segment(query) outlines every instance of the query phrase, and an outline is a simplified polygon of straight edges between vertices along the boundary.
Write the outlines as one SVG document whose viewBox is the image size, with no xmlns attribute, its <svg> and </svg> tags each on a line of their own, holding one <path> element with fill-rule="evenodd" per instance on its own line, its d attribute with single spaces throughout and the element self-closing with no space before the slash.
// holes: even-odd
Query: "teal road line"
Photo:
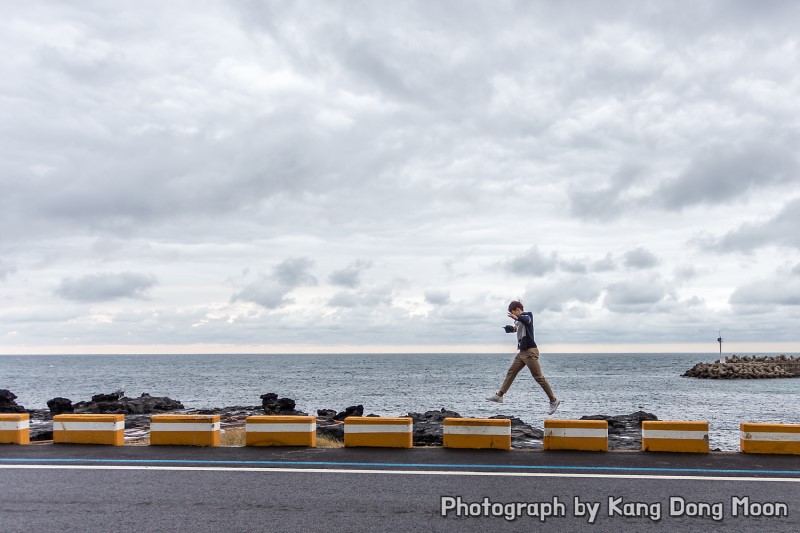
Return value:
<svg viewBox="0 0 800 533">
<path fill-rule="evenodd" d="M 293 466 L 364 467 L 400 468 L 477 469 L 524 470 L 577 471 L 677 473 L 754 474 L 789 475 L 800 476 L 800 470 L 736 469 L 645 467 L 592 466 L 554 465 L 518 465 L 496 464 L 471 464 L 409 463 L 305 461 L 230 460 L 155 459 L 101 459 L 79 458 L 0 458 L 0 463 L 90 463 L 113 464 L 182 464 L 227 465 L 276 466 L 284 467 Z"/>
</svg>

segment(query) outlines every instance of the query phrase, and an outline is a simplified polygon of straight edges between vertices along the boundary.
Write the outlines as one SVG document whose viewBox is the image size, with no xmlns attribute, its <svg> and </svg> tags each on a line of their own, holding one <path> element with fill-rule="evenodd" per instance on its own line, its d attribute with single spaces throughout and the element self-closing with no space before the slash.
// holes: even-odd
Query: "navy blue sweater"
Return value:
<svg viewBox="0 0 800 533">
<path fill-rule="evenodd" d="M 530 312 L 524 312 L 518 315 L 518 320 L 514 322 L 517 328 L 518 348 L 520 351 L 532 348 L 537 348 L 534 338 L 534 325 L 533 314 Z"/>
</svg>

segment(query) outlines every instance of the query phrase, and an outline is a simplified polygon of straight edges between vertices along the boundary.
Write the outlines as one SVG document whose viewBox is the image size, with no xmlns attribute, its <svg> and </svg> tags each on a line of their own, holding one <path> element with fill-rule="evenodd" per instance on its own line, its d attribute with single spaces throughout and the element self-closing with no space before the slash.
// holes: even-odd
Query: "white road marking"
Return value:
<svg viewBox="0 0 800 533">
<path fill-rule="evenodd" d="M 686 480 L 715 481 L 785 482 L 790 483 L 800 483 L 800 477 L 750 477 L 728 476 L 689 476 L 638 474 L 592 474 L 570 473 L 520 472 L 451 471 L 431 470 L 393 470 L 359 469 L 309 468 L 233 467 L 183 466 L 112 465 L 76 465 L 0 464 L 0 469 L 59 470 L 100 470 L 208 472 L 313 473 L 331 474 L 406 475 L 463 476 L 504 477 L 581 478 L 620 479 Z"/>
</svg>

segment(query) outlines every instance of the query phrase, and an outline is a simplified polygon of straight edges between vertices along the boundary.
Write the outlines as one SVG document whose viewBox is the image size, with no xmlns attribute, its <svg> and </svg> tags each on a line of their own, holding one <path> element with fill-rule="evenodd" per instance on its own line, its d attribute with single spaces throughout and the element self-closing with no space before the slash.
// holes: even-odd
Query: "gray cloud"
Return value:
<svg viewBox="0 0 800 533">
<path fill-rule="evenodd" d="M 314 263 L 311 259 L 304 257 L 298 258 L 289 258 L 274 266 L 270 275 L 260 275 L 258 279 L 249 283 L 231 297 L 231 302 L 241 301 L 254 303 L 268 309 L 276 309 L 292 302 L 288 295 L 293 289 L 303 286 L 317 286 L 318 280 L 309 272 Z"/>
<path fill-rule="evenodd" d="M 76 278 L 64 278 L 54 293 L 65 299 L 82 302 L 97 302 L 110 301 L 125 298 L 143 299 L 147 291 L 158 283 L 153 275 L 127 272 L 123 273 L 104 273 L 92 274 Z"/>
<path fill-rule="evenodd" d="M 603 259 L 597 260 L 591 263 L 590 268 L 594 272 L 607 272 L 612 271 L 616 269 L 616 263 L 609 252 Z"/>
<path fill-rule="evenodd" d="M 642 247 L 639 247 L 628 251 L 623 256 L 623 260 L 626 267 L 633 269 L 647 269 L 655 267 L 659 264 L 658 258 L 650 251 Z"/>
<path fill-rule="evenodd" d="M 590 258 L 565 258 L 556 252 L 546 253 L 540 250 L 538 246 L 533 246 L 523 254 L 501 262 L 500 266 L 505 270 L 515 275 L 540 277 L 560 271 L 572 274 L 586 274 L 591 271 L 596 273 L 611 272 L 617 269 L 617 264 L 609 252 L 601 259 L 594 260 Z M 630 268 L 648 268 L 658 263 L 657 258 L 650 252 L 641 247 L 625 254 L 624 258 L 626 266 Z M 654 260 L 655 264 L 651 264 Z"/>
<path fill-rule="evenodd" d="M 800 306 L 800 272 L 800 265 L 789 271 L 778 271 L 770 278 L 749 281 L 736 288 L 730 296 L 729 303 L 736 308 L 782 306 Z"/>
<path fill-rule="evenodd" d="M 742 280 L 771 280 L 773 266 L 798 264 L 800 205 L 798 182 L 796 73 L 800 71 L 796 26 L 800 4 L 708 1 L 689 8 L 663 3 L 506 3 L 409 1 L 393 5 L 298 2 L 214 2 L 190 9 L 183 3 L 132 4 L 123 9 L 101 3 L 18 2 L 9 4 L 0 23 L 0 50 L 14 61 L 0 62 L 3 138 L 0 148 L 0 304 L 0 338 L 7 347 L 109 342 L 292 343 L 305 326 L 288 306 L 294 299 L 321 309 L 318 343 L 452 342 L 441 333 L 478 343 L 495 342 L 480 325 L 495 320 L 506 299 L 527 287 L 530 306 L 546 312 L 548 324 L 568 341 L 596 342 L 656 338 L 671 343 L 698 334 L 702 320 L 737 325 L 729 308 L 748 312 L 748 334 L 770 340 L 794 335 L 798 306 L 748 304 L 756 291 Z M 53 292 L 53 280 L 98 269 L 111 272 L 157 272 L 163 287 L 156 302 L 130 284 L 127 300 L 72 305 L 59 322 L 65 296 Z M 717 262 L 711 251 L 761 251 L 755 260 Z M 700 228 L 708 236 L 704 247 L 680 250 Z M 644 243 L 653 258 L 625 256 L 633 243 Z M 628 279 L 635 266 L 648 266 L 643 279 Z M 237 276 L 245 265 L 269 265 Z M 80 284 L 80 278 L 63 281 L 65 290 Z M 43 329 L 35 316 L 54 317 Z M 396 325 L 391 341 L 383 325 Z"/>
<path fill-rule="evenodd" d="M 742 224 L 738 229 L 729 232 L 721 238 L 711 240 L 707 245 L 719 251 L 740 251 L 749 252 L 764 246 L 775 245 L 800 249 L 800 233 L 797 228 L 800 228 L 800 198 L 795 198 L 787 203 L 773 218 L 763 222 L 755 222 Z M 703 246 L 703 242 L 698 243 Z"/>
<path fill-rule="evenodd" d="M 564 260 L 559 262 L 559 267 L 563 270 L 567 272 L 579 274 L 588 272 L 588 267 L 584 262 L 576 260 Z"/>
<path fill-rule="evenodd" d="M 327 305 L 334 308 L 356 309 L 357 308 L 372 308 L 374 313 L 381 314 L 380 308 L 386 308 L 391 307 L 394 291 L 391 287 L 372 287 L 368 289 L 360 291 L 340 291 L 336 293 L 327 301 Z"/>
<path fill-rule="evenodd" d="M 4 281 L 6 279 L 12 274 L 16 272 L 16 268 L 0 259 L 0 281 Z"/>
<path fill-rule="evenodd" d="M 344 268 L 333 272 L 329 275 L 328 280 L 331 284 L 338 286 L 350 288 L 357 288 L 361 283 L 361 276 L 363 272 L 371 267 L 372 263 L 370 261 L 358 260 Z"/>
<path fill-rule="evenodd" d="M 289 258 L 275 266 L 271 277 L 280 284 L 291 288 L 303 285 L 307 286 L 318 284 L 317 279 L 308 271 L 314 266 L 314 261 L 304 256 L 299 258 Z"/>
<path fill-rule="evenodd" d="M 425 301 L 430 304 L 438 306 L 447 305 L 450 301 L 450 295 L 449 291 L 439 290 L 429 290 L 424 293 Z"/>
<path fill-rule="evenodd" d="M 294 288 L 276 283 L 274 279 L 263 276 L 257 280 L 248 284 L 240 291 L 234 294 L 231 298 L 231 302 L 236 302 L 241 301 L 254 303 L 268 309 L 275 309 L 294 301 L 286 296 Z"/>
<path fill-rule="evenodd" d="M 546 311 L 561 312 L 572 303 L 593 303 L 599 298 L 602 289 L 597 279 L 589 276 L 570 275 L 565 277 L 559 277 L 555 279 L 548 279 L 547 283 L 537 283 L 527 288 L 523 300 L 527 309 L 536 312 Z"/>
<path fill-rule="evenodd" d="M 332 307 L 349 308 L 353 308 L 362 305 L 363 299 L 353 292 L 341 291 L 335 294 L 328 300 L 327 305 Z"/>
<path fill-rule="evenodd" d="M 608 185 L 600 188 L 588 189 L 582 186 L 572 185 L 568 191 L 570 213 L 581 219 L 606 221 L 618 217 L 626 211 L 629 207 L 628 191 L 636 182 L 640 180 L 647 170 L 642 164 L 628 163 L 623 165 L 610 177 Z"/>
<path fill-rule="evenodd" d="M 623 313 L 645 313 L 650 311 L 668 295 L 660 283 L 650 279 L 637 279 L 613 283 L 607 287 L 604 302 L 605 307 L 612 312 Z"/>
<path fill-rule="evenodd" d="M 724 145 L 714 144 L 701 147 L 676 178 L 662 180 L 651 194 L 643 192 L 650 173 L 667 174 L 672 171 L 671 167 L 648 167 L 638 164 L 627 164 L 622 166 L 611 176 L 607 185 L 599 188 L 589 188 L 577 185 L 570 187 L 568 194 L 570 211 L 574 216 L 588 220 L 611 221 L 634 209 L 645 209 L 651 206 L 674 211 L 698 205 L 726 204 L 751 192 L 800 181 L 800 166 L 795 152 L 780 142 L 769 142 L 758 140 Z"/>
<path fill-rule="evenodd" d="M 554 271 L 558 265 L 557 253 L 552 252 L 549 256 L 543 253 L 538 246 L 533 246 L 522 255 L 510 259 L 504 262 L 503 266 L 510 272 L 517 275 L 540 276 Z"/>
<path fill-rule="evenodd" d="M 674 273 L 676 279 L 680 281 L 689 281 L 693 279 L 697 278 L 700 273 L 698 269 L 693 265 L 680 265 L 675 268 Z"/>
<path fill-rule="evenodd" d="M 698 153 L 683 173 L 675 179 L 665 182 L 653 195 L 652 200 L 671 210 L 677 210 L 694 205 L 725 203 L 746 193 L 750 190 L 800 180 L 800 174 L 796 152 L 778 144 L 761 141 L 757 141 L 736 146 L 713 146 Z"/>
</svg>

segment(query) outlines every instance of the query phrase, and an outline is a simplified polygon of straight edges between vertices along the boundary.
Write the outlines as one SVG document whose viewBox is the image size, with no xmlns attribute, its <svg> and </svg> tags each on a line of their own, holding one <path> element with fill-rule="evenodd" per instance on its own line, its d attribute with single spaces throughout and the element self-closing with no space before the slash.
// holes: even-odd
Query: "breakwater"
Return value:
<svg viewBox="0 0 800 533">
<path fill-rule="evenodd" d="M 718 361 L 710 363 L 698 363 L 684 373 L 681 377 L 692 377 L 704 379 L 764 379 L 800 377 L 800 358 L 792 356 L 781 355 L 777 356 L 743 356 L 733 355 L 722 362 Z"/>
</svg>

